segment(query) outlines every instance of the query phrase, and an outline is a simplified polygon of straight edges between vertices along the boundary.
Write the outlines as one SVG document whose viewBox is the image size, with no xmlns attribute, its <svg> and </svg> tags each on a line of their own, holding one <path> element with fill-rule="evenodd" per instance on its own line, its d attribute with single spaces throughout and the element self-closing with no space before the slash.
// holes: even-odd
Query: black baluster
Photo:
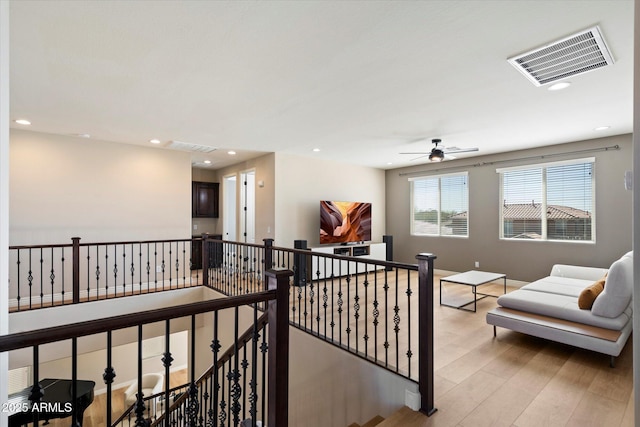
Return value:
<svg viewBox="0 0 640 427">
<path fill-rule="evenodd" d="M 261 396 L 264 396 L 261 400 L 261 413 L 264 419 L 266 412 L 266 399 L 264 398 L 266 395 L 266 377 L 268 369 L 267 364 L 267 358 L 268 346 L 267 339 L 269 332 L 268 328 L 271 327 L 267 324 L 263 332 L 262 337 L 262 343 L 260 347 L 260 350 L 262 354 L 262 379 L 261 383 L 262 385 L 261 392 Z"/>
<path fill-rule="evenodd" d="M 385 367 L 388 367 L 388 351 L 390 344 L 389 345 L 388 332 L 389 321 L 388 318 L 389 309 L 388 302 L 388 293 L 389 289 L 388 280 L 388 272 L 386 269 L 384 273 L 385 281 L 383 288 L 384 292 L 384 320 L 385 328 L 384 332 L 385 336 L 384 346 L 385 350 Z"/>
<path fill-rule="evenodd" d="M 131 260 L 130 264 L 131 284 L 131 295 L 133 295 L 135 291 L 134 282 L 135 284 L 135 272 L 134 251 L 134 246 L 133 242 L 130 246 L 130 252 Z M 123 251 L 123 257 L 125 252 L 127 251 Z"/>
<path fill-rule="evenodd" d="M 323 314 L 324 325 L 324 329 L 323 334 L 326 341 L 327 335 L 327 319 L 328 299 L 328 295 L 327 280 L 326 275 L 323 281 L 323 296 L 322 298 L 323 302 L 324 316 Z M 320 283 L 319 279 L 317 283 Z M 320 321 L 320 318 L 318 318 L 318 321 Z M 317 327 L 320 328 L 320 326 Z"/>
<path fill-rule="evenodd" d="M 54 287 L 55 280 L 54 259 L 55 261 L 54 254 L 54 248 L 51 248 L 51 257 L 50 255 L 51 263 L 50 277 L 51 289 L 51 306 L 54 306 L 54 294 L 55 296 Z"/>
<path fill-rule="evenodd" d="M 355 263 L 355 271 L 354 275 L 355 281 L 355 288 L 354 307 L 353 305 L 354 310 L 355 326 L 355 348 L 357 354 L 359 350 L 359 337 L 358 333 L 359 327 L 359 321 L 360 313 L 359 315 L 360 305 L 359 301 L 360 301 L 358 281 L 358 267 L 359 263 Z"/>
<path fill-rule="evenodd" d="M 395 275 L 395 284 L 396 282 L 395 291 L 395 301 L 393 321 L 394 321 L 395 344 L 396 348 L 396 358 L 395 367 L 396 367 L 395 371 L 398 372 L 399 360 L 399 335 L 400 327 L 399 327 L 401 319 L 399 314 L 398 295 L 399 288 L 398 283 L 398 271 L 396 268 Z"/>
<path fill-rule="evenodd" d="M 29 249 L 29 267 L 27 281 L 28 279 L 29 297 L 29 309 L 32 309 L 32 290 L 33 282 L 32 261 L 32 251 L 33 250 Z"/>
<path fill-rule="evenodd" d="M 172 288 L 173 282 L 173 274 L 171 268 L 173 261 L 172 262 L 173 253 L 172 249 L 171 242 L 168 243 L 169 247 L 169 261 L 168 265 L 169 277 L 169 289 L 174 289 Z"/>
<path fill-rule="evenodd" d="M 162 246 L 162 258 L 161 263 L 162 283 L 162 288 L 164 291 L 165 283 L 165 266 L 166 268 L 165 261 L 165 245 L 163 241 Z"/>
<path fill-rule="evenodd" d="M 157 254 L 158 256 L 157 249 L 157 242 L 154 242 L 154 288 L 157 292 L 158 279 L 157 274 L 158 261 Z"/>
<path fill-rule="evenodd" d="M 411 302 L 412 291 L 411 288 L 411 276 L 409 273 L 407 276 L 407 292 L 406 290 L 407 300 L 407 334 L 408 342 L 406 356 L 407 354 L 408 372 L 408 377 L 411 378 L 411 359 L 413 354 L 411 348 Z"/>
<path fill-rule="evenodd" d="M 21 264 L 20 257 L 20 249 L 17 249 L 17 310 L 20 311 L 20 306 L 21 298 L 20 291 L 21 287 L 20 285 L 21 281 L 20 268 Z"/>
<path fill-rule="evenodd" d="M 138 325 L 138 361 L 137 372 L 138 390 L 136 394 L 136 401 L 134 411 L 136 415 L 135 427 L 146 427 L 146 421 L 144 418 L 145 405 L 143 400 L 144 396 L 142 390 L 142 369 L 143 351 L 142 346 L 143 336 L 142 325 Z"/>
<path fill-rule="evenodd" d="M 373 313 L 374 321 L 373 319 L 374 331 L 374 359 L 377 363 L 378 359 L 378 335 L 379 313 L 378 288 L 378 276 L 376 273 L 374 276 L 374 294 L 373 309 Z"/>
<path fill-rule="evenodd" d="M 96 299 L 98 300 L 100 299 L 99 295 L 100 291 L 99 292 L 100 286 L 100 274 L 99 259 L 100 261 L 99 254 L 99 247 L 100 246 L 96 245 L 96 256 L 95 254 L 96 262 L 96 269 L 95 273 L 96 281 Z"/>
<path fill-rule="evenodd" d="M 171 406 L 170 395 L 170 367 L 174 359 L 173 358 L 170 351 L 170 319 L 167 319 L 165 323 L 165 351 L 161 360 L 165 369 L 165 379 L 164 412 L 165 426 L 169 426 L 170 418 L 169 419 L 170 412 L 169 410 Z"/>
<path fill-rule="evenodd" d="M 122 277 L 123 283 L 122 281 L 123 292 L 123 296 L 126 296 L 126 246 L 124 243 L 122 246 Z"/>
<path fill-rule="evenodd" d="M 148 242 L 146 245 L 146 265 L 145 267 L 147 279 L 146 277 L 147 288 L 149 292 L 150 290 L 151 281 L 150 276 L 151 269 L 150 258 L 150 246 Z M 168 423 L 164 425 L 166 425 L 169 423 L 167 422 Z"/>
<path fill-rule="evenodd" d="M 226 410 L 225 393 L 225 383 L 224 379 L 221 383 L 221 387 L 220 394 L 221 398 L 219 406 L 220 406 L 220 410 L 218 416 L 219 423 L 220 427 L 224 427 L 227 416 Z M 221 378 L 225 379 L 226 364 L 222 364 L 222 374 Z"/>
<path fill-rule="evenodd" d="M 142 293 L 142 273 L 143 275 L 142 262 L 143 257 L 142 248 L 142 242 L 138 243 L 139 249 L 139 262 L 138 273 L 139 277 L 138 282 L 139 292 Z M 148 286 L 148 281 L 147 284 L 147 292 L 149 291 Z"/>
<path fill-rule="evenodd" d="M 179 274 L 180 266 L 179 257 L 178 242 L 175 243 L 176 247 L 175 262 L 175 266 L 176 278 L 175 276 L 176 286 L 178 289 L 179 285 Z"/>
<path fill-rule="evenodd" d="M 215 310 L 213 320 L 213 339 L 210 347 L 213 354 L 213 360 L 212 367 L 213 365 L 212 397 L 212 403 L 211 407 L 212 413 L 209 417 L 213 420 L 217 419 L 218 396 L 220 385 L 218 370 L 218 354 L 221 348 L 221 345 L 218 338 L 218 311 Z"/>
<path fill-rule="evenodd" d="M 103 379 L 107 387 L 107 392 L 106 425 L 111 427 L 112 423 L 112 385 L 113 381 L 116 376 L 115 371 L 112 365 L 112 331 L 107 331 L 107 366 L 103 375 Z"/>
<path fill-rule="evenodd" d="M 62 305 L 64 305 L 65 301 L 64 297 L 65 295 L 65 264 L 64 247 L 62 247 L 61 250 L 61 291 Z"/>
<path fill-rule="evenodd" d="M 78 406 L 78 398 L 77 383 L 78 379 L 77 376 L 78 348 L 77 343 L 77 339 L 75 336 L 72 340 L 72 391 L 71 395 L 72 397 L 72 427 L 80 427 L 81 423 L 80 414 Z"/>
<path fill-rule="evenodd" d="M 44 390 L 41 386 L 39 382 L 39 348 L 37 345 L 33 347 L 33 384 L 28 398 L 30 402 L 30 409 L 32 409 L 34 405 L 38 405 L 42 400 L 44 396 Z M 40 411 L 36 411 L 32 410 L 31 412 L 32 414 L 33 426 L 36 427 L 38 426 L 39 416 Z"/>
<path fill-rule="evenodd" d="M 368 331 L 368 288 L 369 282 L 368 280 L 369 274 L 367 270 L 367 263 L 363 264 L 365 269 L 364 276 L 364 280 L 363 284 L 365 293 L 364 310 L 365 315 L 364 324 L 365 329 L 363 339 L 364 337 L 364 347 L 365 357 L 368 358 L 368 342 L 369 338 Z"/>
<path fill-rule="evenodd" d="M 257 391 L 257 355 L 259 335 L 258 332 L 258 308 L 257 304 L 254 304 L 253 311 L 253 333 L 251 341 L 252 342 L 251 353 L 251 364 L 252 370 L 251 375 L 251 379 L 249 384 L 250 388 L 250 393 L 249 397 L 250 407 L 249 413 L 252 420 L 252 427 L 256 427 L 257 405 L 258 396 Z"/>
<path fill-rule="evenodd" d="M 40 248 L 40 261 L 39 259 L 40 267 L 40 275 L 39 273 L 40 279 L 40 307 L 44 307 L 43 300 L 44 293 L 43 290 L 43 279 L 44 281 L 43 272 L 44 261 L 43 258 L 43 248 Z"/>
<path fill-rule="evenodd" d="M 114 265 L 113 269 L 114 281 L 114 297 L 117 297 L 117 279 L 118 273 L 117 260 L 117 245 L 114 245 Z"/>
<path fill-rule="evenodd" d="M 349 349 L 351 348 L 350 343 L 351 334 L 350 319 L 351 302 L 350 293 L 351 293 L 350 286 L 351 282 L 350 267 L 349 263 L 347 263 L 347 275 L 345 280 L 346 282 L 346 312 L 347 326 L 345 331 L 347 335 L 347 348 Z"/>
<path fill-rule="evenodd" d="M 109 264 L 108 259 L 109 257 L 108 252 L 108 248 L 106 245 L 105 250 L 105 273 L 106 271 L 105 278 L 105 290 L 106 298 L 109 298 L 108 288 L 109 276 L 108 272 Z"/>
<path fill-rule="evenodd" d="M 189 402 L 187 412 L 189 426 L 195 427 L 196 425 L 199 408 L 199 403 L 197 397 L 198 388 L 197 388 L 195 380 L 195 370 L 196 362 L 195 358 L 196 352 L 196 316 L 192 314 L 191 319 L 191 332 L 192 330 L 191 339 L 191 381 L 188 392 L 189 396 Z"/>
</svg>

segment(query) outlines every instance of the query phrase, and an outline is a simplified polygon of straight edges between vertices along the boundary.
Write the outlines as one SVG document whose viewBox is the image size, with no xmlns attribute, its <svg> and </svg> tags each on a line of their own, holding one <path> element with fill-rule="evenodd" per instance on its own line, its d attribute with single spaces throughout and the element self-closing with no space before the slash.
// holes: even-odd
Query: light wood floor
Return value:
<svg viewBox="0 0 640 427">
<path fill-rule="evenodd" d="M 498 328 L 497 338 L 493 338 L 493 328 L 485 322 L 486 312 L 496 306 L 496 298 L 485 298 L 478 303 L 478 312 L 471 313 L 439 305 L 439 277 L 436 277 L 434 288 L 435 302 L 434 311 L 435 405 L 438 411 L 430 417 L 405 408 L 389 417 L 378 427 L 467 426 L 543 426 L 547 427 L 576 426 L 634 426 L 633 413 L 633 374 L 631 337 L 616 363 L 616 368 L 610 368 L 608 356 Z M 443 298 L 470 292 L 470 288 L 447 284 L 443 291 Z M 493 284 L 478 288 L 480 292 L 502 293 L 502 286 Z"/>
</svg>

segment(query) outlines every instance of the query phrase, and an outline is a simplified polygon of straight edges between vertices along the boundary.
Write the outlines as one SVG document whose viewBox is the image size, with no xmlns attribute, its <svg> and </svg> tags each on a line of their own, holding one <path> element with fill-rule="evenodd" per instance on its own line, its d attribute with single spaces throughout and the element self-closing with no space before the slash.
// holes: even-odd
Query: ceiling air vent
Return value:
<svg viewBox="0 0 640 427">
<path fill-rule="evenodd" d="M 614 60 L 597 26 L 586 30 L 542 47 L 508 59 L 510 63 L 526 76 L 529 80 L 537 86 L 541 86 L 571 76 L 587 72 L 613 64 Z"/>
<path fill-rule="evenodd" d="M 215 151 L 217 149 L 215 147 L 200 145 L 178 141 L 173 140 L 168 145 L 167 143 L 166 147 L 171 149 L 184 151 L 193 152 L 207 153 Z"/>
</svg>

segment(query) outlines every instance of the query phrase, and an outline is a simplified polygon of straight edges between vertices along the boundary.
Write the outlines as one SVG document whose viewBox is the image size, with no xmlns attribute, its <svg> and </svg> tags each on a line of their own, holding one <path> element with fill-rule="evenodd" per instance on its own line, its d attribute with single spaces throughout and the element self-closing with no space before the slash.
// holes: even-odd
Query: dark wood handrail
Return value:
<svg viewBox="0 0 640 427">
<path fill-rule="evenodd" d="M 154 240 L 139 240 L 131 241 L 109 242 L 78 243 L 80 247 L 94 246 L 110 246 L 121 245 L 140 244 L 163 243 L 167 243 L 186 242 L 194 240 L 201 240 L 201 237 L 188 237 L 190 238 L 178 239 Z M 73 247 L 73 243 L 67 243 L 63 244 L 55 244 L 33 245 L 23 245 L 9 246 L 9 250 L 37 249 L 69 247 Z"/>
<path fill-rule="evenodd" d="M 0 336 L 0 353 L 49 343 L 131 327 L 199 314 L 273 300 L 276 298 L 276 292 L 271 290 L 207 301 L 203 301 L 127 314 L 106 318 L 87 321 Z"/>
</svg>

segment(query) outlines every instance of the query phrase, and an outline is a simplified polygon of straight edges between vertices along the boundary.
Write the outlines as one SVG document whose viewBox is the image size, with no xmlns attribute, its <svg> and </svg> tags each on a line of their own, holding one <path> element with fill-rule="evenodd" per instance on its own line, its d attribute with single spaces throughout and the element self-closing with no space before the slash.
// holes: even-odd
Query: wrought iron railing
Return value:
<svg viewBox="0 0 640 427">
<path fill-rule="evenodd" d="M 75 238 L 72 245 L 11 247 L 12 265 L 17 274 L 10 276 L 14 304 L 19 310 L 58 304 L 56 300 L 46 296 L 45 275 L 50 266 L 40 253 L 50 251 L 61 254 L 51 256 L 51 295 L 60 288 L 61 303 L 80 302 L 84 300 L 101 299 L 190 286 L 203 285 L 229 296 L 248 295 L 265 290 L 264 272 L 272 267 L 293 271 L 293 285 L 290 295 L 290 310 L 288 315 L 291 325 L 414 381 L 422 383 L 420 366 L 429 357 L 423 357 L 424 353 L 433 350 L 432 337 L 422 349 L 424 333 L 419 328 L 433 328 L 433 313 L 419 308 L 433 298 L 433 255 L 418 256 L 417 265 L 372 259 L 366 256 L 349 257 L 304 249 L 295 249 L 273 246 L 273 239 L 266 239 L 263 245 L 224 241 L 205 235 L 197 239 L 185 240 L 84 244 Z M 192 269 L 192 245 L 200 245 L 201 269 Z M 70 267 L 65 263 L 71 251 L 73 261 Z M 72 286 L 67 285 L 70 269 Z M 431 360 L 430 375 L 432 381 L 433 364 Z M 42 290 L 34 296 L 34 287 Z M 72 298 L 66 295 L 70 287 Z M 17 276 L 17 292 L 14 285 Z"/>
<path fill-rule="evenodd" d="M 9 247 L 9 306 L 11 311 L 20 311 L 138 294 L 201 285 L 200 269 L 191 270 L 192 260 L 192 244 L 202 244 L 200 239 L 95 243 L 80 243 L 81 238 L 72 238 L 72 244 L 48 245 L 14 246 Z"/>
<path fill-rule="evenodd" d="M 436 257 L 430 254 L 418 255 L 416 265 L 372 259 L 365 256 L 345 256 L 301 249 L 294 249 L 273 246 L 273 241 L 268 238 L 263 245 L 223 241 L 204 237 L 203 281 L 205 285 L 227 295 L 240 295 L 257 291 L 263 287 L 261 272 L 266 268 L 277 267 L 293 271 L 293 285 L 291 289 L 289 318 L 290 324 L 319 338 L 420 384 L 433 384 L 433 264 Z M 423 393 L 425 412 L 433 411 L 433 390 Z"/>
<path fill-rule="evenodd" d="M 228 417 L 237 426 L 242 416 L 251 420 L 249 425 L 256 426 L 258 419 L 264 419 L 267 426 L 288 426 L 288 351 L 289 339 L 287 315 L 288 311 L 288 291 L 291 271 L 268 271 L 267 276 L 269 289 L 251 294 L 199 302 L 32 331 L 0 336 L 0 354 L 26 348 L 32 348 L 33 385 L 20 402 L 14 399 L 9 420 L 16 417 L 34 425 L 52 415 L 41 410 L 43 402 L 51 402 L 46 389 L 41 388 L 39 371 L 40 361 L 39 350 L 43 345 L 71 340 L 70 363 L 72 395 L 78 396 L 76 389 L 78 382 L 78 341 L 83 337 L 104 338 L 107 358 L 103 376 L 107 389 L 104 419 L 107 425 L 112 425 L 112 384 L 116 374 L 112 364 L 113 337 L 121 330 L 133 327 L 138 331 L 137 379 L 138 385 L 137 400 L 132 410 L 136 417 L 128 415 L 118 420 L 118 425 L 147 426 L 155 417 L 162 426 L 215 424 L 222 418 Z M 160 322 L 166 324 L 164 361 L 165 371 L 165 390 L 162 395 L 150 396 L 146 400 L 142 390 L 142 354 L 143 328 Z M 170 348 L 171 322 L 187 317 L 191 320 L 190 336 L 191 378 L 182 400 L 176 399 L 169 385 L 169 375 L 172 358 Z M 195 375 L 195 356 L 198 350 L 198 342 L 211 339 L 212 366 L 222 365 L 222 374 L 216 369 L 207 381 L 197 382 Z M 229 352 L 221 355 L 217 333 L 220 327 L 229 327 L 218 323 L 218 313 L 228 309 L 235 311 L 234 344 Z M 250 356 L 242 342 L 248 340 L 247 335 L 238 336 L 238 309 L 245 306 L 253 307 L 254 319 L 251 331 L 253 341 Z M 265 319 L 258 319 L 258 307 L 259 303 L 268 303 L 267 314 L 270 328 L 260 344 L 257 339 L 258 329 Z M 213 337 L 196 336 L 196 316 L 203 314 L 212 322 Z M 71 406 L 55 416 L 71 416 L 78 420 L 83 410 L 78 400 L 71 399 Z M 162 401 L 184 403 L 178 412 L 168 411 L 159 414 L 157 405 Z M 243 370 L 244 360 L 248 361 L 251 371 L 250 376 Z M 183 418 L 178 425 L 172 422 L 181 414 Z"/>
</svg>

